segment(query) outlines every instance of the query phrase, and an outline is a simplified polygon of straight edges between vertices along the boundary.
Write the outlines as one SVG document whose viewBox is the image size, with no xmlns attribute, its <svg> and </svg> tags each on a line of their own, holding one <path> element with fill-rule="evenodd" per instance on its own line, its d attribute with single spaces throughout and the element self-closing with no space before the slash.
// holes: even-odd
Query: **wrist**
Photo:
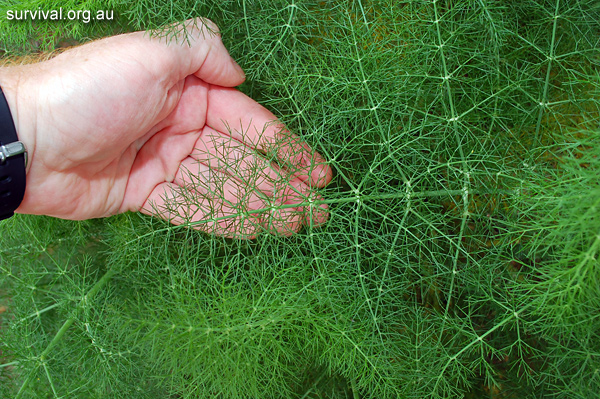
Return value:
<svg viewBox="0 0 600 399">
<path fill-rule="evenodd" d="M 17 66 L 13 67 L 0 67 L 0 84 L 13 121 L 19 142 L 23 143 L 27 152 L 26 176 L 28 175 L 35 158 L 35 126 L 36 122 L 34 93 L 29 90 L 24 83 L 28 67 L 24 66 Z M 26 186 L 25 196 L 16 212 L 21 212 L 22 204 L 26 202 L 28 188 Z"/>
<path fill-rule="evenodd" d="M 35 102 L 31 92 L 28 92 L 24 84 L 25 80 L 24 78 L 28 68 L 27 66 L 0 67 L 0 86 L 3 91 L 11 113 L 19 141 L 23 143 L 28 153 L 27 172 L 29 172 L 33 161 L 35 150 L 35 112 L 32 111 L 35 107 Z"/>
</svg>

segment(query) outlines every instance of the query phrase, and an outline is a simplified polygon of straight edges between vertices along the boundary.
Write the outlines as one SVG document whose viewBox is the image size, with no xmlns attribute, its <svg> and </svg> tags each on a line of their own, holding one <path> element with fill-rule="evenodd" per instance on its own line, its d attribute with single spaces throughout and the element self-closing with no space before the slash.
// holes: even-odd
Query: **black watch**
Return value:
<svg viewBox="0 0 600 399">
<path fill-rule="evenodd" d="M 27 153 L 26 149 L 23 143 L 19 141 L 10 110 L 2 89 L 0 87 L 0 220 L 8 218 L 14 215 L 14 211 L 18 208 L 22 201 L 24 196 L 26 184 L 26 175 Z"/>
</svg>

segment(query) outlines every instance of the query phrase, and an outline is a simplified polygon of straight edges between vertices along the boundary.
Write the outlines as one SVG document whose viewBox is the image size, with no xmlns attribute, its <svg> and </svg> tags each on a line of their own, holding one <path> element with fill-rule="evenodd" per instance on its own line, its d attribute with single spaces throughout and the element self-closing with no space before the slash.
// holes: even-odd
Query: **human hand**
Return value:
<svg viewBox="0 0 600 399">
<path fill-rule="evenodd" d="M 150 37 L 145 31 L 111 37 L 74 48 L 42 63 L 0 69 L 0 82 L 9 104 L 20 140 L 25 143 L 29 153 L 26 192 L 18 213 L 41 214 L 74 220 L 102 217 L 128 211 L 136 211 L 161 217 L 177 224 L 193 222 L 195 228 L 229 237 L 253 238 L 263 229 L 278 234 L 290 235 L 307 224 L 320 225 L 327 219 L 327 205 L 312 206 L 313 201 L 323 199 L 313 191 L 329 183 L 333 174 L 322 157 L 297 137 L 284 129 L 273 114 L 233 87 L 242 83 L 245 77 L 241 69 L 229 55 L 218 36 L 208 31 L 217 29 L 209 20 L 187 20 L 189 46 L 182 33 L 176 43 Z M 279 162 L 271 162 L 265 154 L 274 149 Z"/>
</svg>

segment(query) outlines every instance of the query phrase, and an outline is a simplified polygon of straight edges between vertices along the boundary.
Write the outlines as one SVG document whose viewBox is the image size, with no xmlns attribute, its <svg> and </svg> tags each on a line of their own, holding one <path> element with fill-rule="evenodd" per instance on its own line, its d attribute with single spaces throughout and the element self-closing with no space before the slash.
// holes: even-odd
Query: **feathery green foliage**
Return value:
<svg viewBox="0 0 600 399">
<path fill-rule="evenodd" d="M 80 223 L 41 217 L 18 216 L 2 223 L 0 242 L 0 304 L 5 306 L 0 329 L 0 397 L 99 398 L 271 398 L 432 398 L 465 397 L 521 398 L 532 397 L 589 398 L 600 393 L 600 186 L 600 8 L 595 1 L 390 0 L 332 1 L 208 1 L 106 0 L 59 2 L 30 0 L 0 4 L 0 19 L 7 9 L 57 8 L 114 9 L 118 17 L 113 23 L 0 22 L 0 38 L 7 53 L 23 53 L 39 43 L 46 50 L 64 36 L 83 41 L 113 31 L 154 28 L 195 16 L 207 16 L 220 26 L 224 42 L 248 74 L 242 90 L 266 106 L 331 162 L 336 178 L 322 193 L 332 212 L 328 225 L 285 238 L 264 234 L 251 241 L 227 240 L 136 214 Z"/>
</svg>

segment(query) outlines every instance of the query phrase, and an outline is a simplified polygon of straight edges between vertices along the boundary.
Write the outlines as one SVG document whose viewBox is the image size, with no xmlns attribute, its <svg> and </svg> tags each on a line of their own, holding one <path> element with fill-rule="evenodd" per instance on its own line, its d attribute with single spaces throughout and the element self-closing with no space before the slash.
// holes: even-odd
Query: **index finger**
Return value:
<svg viewBox="0 0 600 399">
<path fill-rule="evenodd" d="M 275 152 L 279 161 L 296 176 L 311 187 L 324 187 L 331 181 L 333 173 L 323 157 L 297 136 L 286 129 L 271 112 L 238 90 L 217 86 L 210 86 L 208 97 L 207 125 L 220 132 L 226 134 L 263 153 Z"/>
</svg>

